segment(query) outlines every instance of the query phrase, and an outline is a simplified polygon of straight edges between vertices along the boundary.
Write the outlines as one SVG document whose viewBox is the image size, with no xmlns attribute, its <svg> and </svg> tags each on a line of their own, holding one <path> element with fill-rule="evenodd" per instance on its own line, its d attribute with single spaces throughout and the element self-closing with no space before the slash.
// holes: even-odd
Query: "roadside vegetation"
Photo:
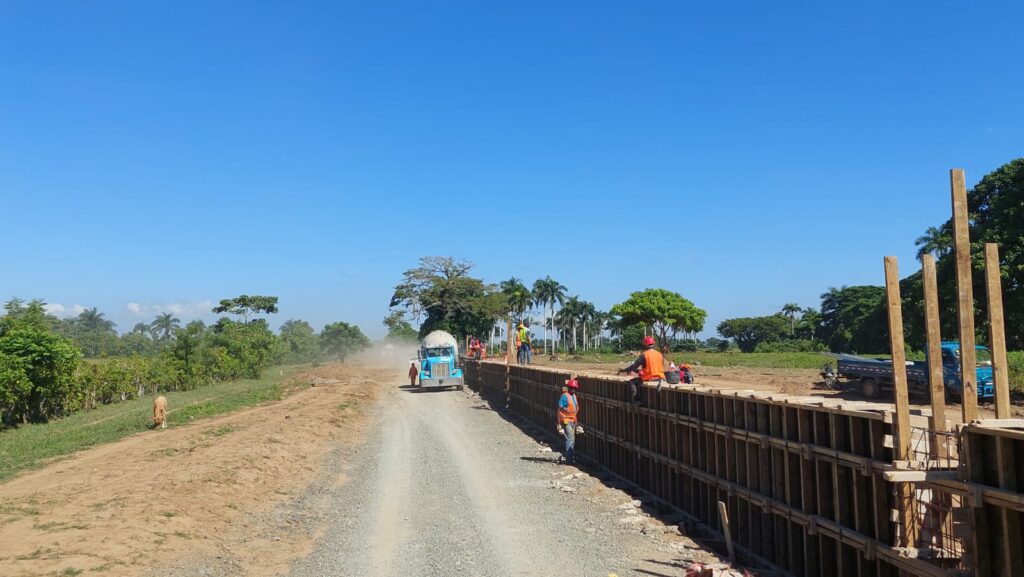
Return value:
<svg viewBox="0 0 1024 577">
<path fill-rule="evenodd" d="M 228 315 L 209 325 L 197 320 L 182 326 L 180 320 L 169 314 L 159 315 L 151 324 L 139 323 L 128 333 L 117 335 L 114 324 L 95 309 L 87 309 L 73 319 L 60 319 L 46 312 L 46 303 L 40 300 L 25 302 L 15 297 L 6 303 L 0 321 L 0 429 L 43 422 L 160 393 L 189 391 L 241 379 L 259 380 L 268 367 L 333 359 L 340 360 L 371 345 L 369 340 L 358 327 L 342 322 L 328 324 L 319 335 L 308 322 L 288 319 L 274 335 L 266 319 L 257 316 L 277 313 L 277 297 L 244 295 L 221 301 L 211 312 Z"/>
</svg>

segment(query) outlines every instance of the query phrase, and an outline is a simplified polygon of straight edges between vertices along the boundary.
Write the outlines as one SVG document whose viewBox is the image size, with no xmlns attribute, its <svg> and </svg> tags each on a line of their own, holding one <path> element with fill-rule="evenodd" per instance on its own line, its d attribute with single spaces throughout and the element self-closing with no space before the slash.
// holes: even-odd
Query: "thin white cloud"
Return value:
<svg viewBox="0 0 1024 577">
<path fill-rule="evenodd" d="M 66 316 L 67 310 L 65 306 L 59 303 L 48 303 L 44 305 L 45 311 L 49 314 L 57 316 Z"/>
<path fill-rule="evenodd" d="M 84 306 L 79 304 L 74 304 L 71 308 L 71 314 L 74 316 L 78 316 L 88 308 Z"/>
<path fill-rule="evenodd" d="M 142 317 L 153 317 L 161 314 L 170 313 L 176 317 L 185 318 L 194 318 L 204 316 L 210 314 L 213 304 L 209 299 L 196 302 L 162 303 L 144 304 L 137 302 L 130 302 L 125 305 L 126 310 L 133 316 Z"/>
</svg>

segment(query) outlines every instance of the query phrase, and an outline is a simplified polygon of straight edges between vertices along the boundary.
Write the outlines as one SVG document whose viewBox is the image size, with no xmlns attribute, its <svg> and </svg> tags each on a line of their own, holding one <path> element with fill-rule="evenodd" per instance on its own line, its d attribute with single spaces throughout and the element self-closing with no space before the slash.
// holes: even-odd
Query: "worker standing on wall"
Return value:
<svg viewBox="0 0 1024 577">
<path fill-rule="evenodd" d="M 528 320 L 524 320 L 519 323 L 516 332 L 517 360 L 520 365 L 526 364 L 527 365 L 531 364 L 532 358 L 531 339 Z"/>
<path fill-rule="evenodd" d="M 575 373 L 568 379 L 562 389 L 562 394 L 559 400 L 557 410 L 557 425 L 559 433 L 565 437 L 564 459 L 565 463 L 571 465 L 575 463 L 574 446 L 578 424 L 579 406 L 576 394 L 579 388 Z"/>
<path fill-rule="evenodd" d="M 655 382 L 658 392 L 665 378 L 664 365 L 664 357 L 655 347 L 655 339 L 651 336 L 645 336 L 643 342 L 644 350 L 635 362 L 623 369 L 619 369 L 618 373 L 638 373 L 637 377 L 629 381 L 633 404 L 637 405 L 641 404 L 640 393 L 640 387 L 646 382 Z"/>
</svg>

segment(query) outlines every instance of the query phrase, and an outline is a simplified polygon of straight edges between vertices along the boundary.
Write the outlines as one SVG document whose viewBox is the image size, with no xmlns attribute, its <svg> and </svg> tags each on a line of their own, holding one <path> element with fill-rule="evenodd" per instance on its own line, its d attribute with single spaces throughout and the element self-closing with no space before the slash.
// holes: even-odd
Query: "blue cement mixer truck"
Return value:
<svg viewBox="0 0 1024 577">
<path fill-rule="evenodd" d="M 459 356 L 457 339 L 446 331 L 433 331 L 424 337 L 420 345 L 417 356 L 420 366 L 418 383 L 421 389 L 432 387 L 450 387 L 459 390 L 463 390 L 463 372 L 458 363 Z"/>
</svg>

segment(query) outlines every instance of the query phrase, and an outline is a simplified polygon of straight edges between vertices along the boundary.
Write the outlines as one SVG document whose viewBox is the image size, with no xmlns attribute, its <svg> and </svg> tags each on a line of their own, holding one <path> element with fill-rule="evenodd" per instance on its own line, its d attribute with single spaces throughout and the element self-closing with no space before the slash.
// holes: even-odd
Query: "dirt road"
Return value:
<svg viewBox="0 0 1024 577">
<path fill-rule="evenodd" d="M 628 505 L 631 497 L 574 468 L 555 464 L 556 456 L 494 412 L 468 392 L 442 391 L 421 393 L 395 387 L 384 396 L 363 458 L 344 470 L 349 483 L 332 491 L 327 530 L 314 546 L 314 551 L 294 565 L 292 577 L 345 576 L 436 576 L 459 575 L 491 576 L 676 574 L 678 569 L 668 570 L 684 556 L 691 559 L 699 554 L 691 540 L 663 533 L 663 526 Z"/>
<path fill-rule="evenodd" d="M 38 470 L 25 472 L 0 487 L 0 574 L 21 577 L 58 575 L 264 577 L 277 576 L 406 576 L 667 575 L 679 573 L 680 563 L 718 560 L 676 530 L 649 516 L 630 495 L 582 471 L 555 463 L 557 454 L 490 409 L 469 391 L 414 392 L 400 388 L 405 377 L 393 370 L 335 365 L 313 369 L 294 390 L 279 401 L 163 431 L 148 431 L 82 452 Z"/>
</svg>

